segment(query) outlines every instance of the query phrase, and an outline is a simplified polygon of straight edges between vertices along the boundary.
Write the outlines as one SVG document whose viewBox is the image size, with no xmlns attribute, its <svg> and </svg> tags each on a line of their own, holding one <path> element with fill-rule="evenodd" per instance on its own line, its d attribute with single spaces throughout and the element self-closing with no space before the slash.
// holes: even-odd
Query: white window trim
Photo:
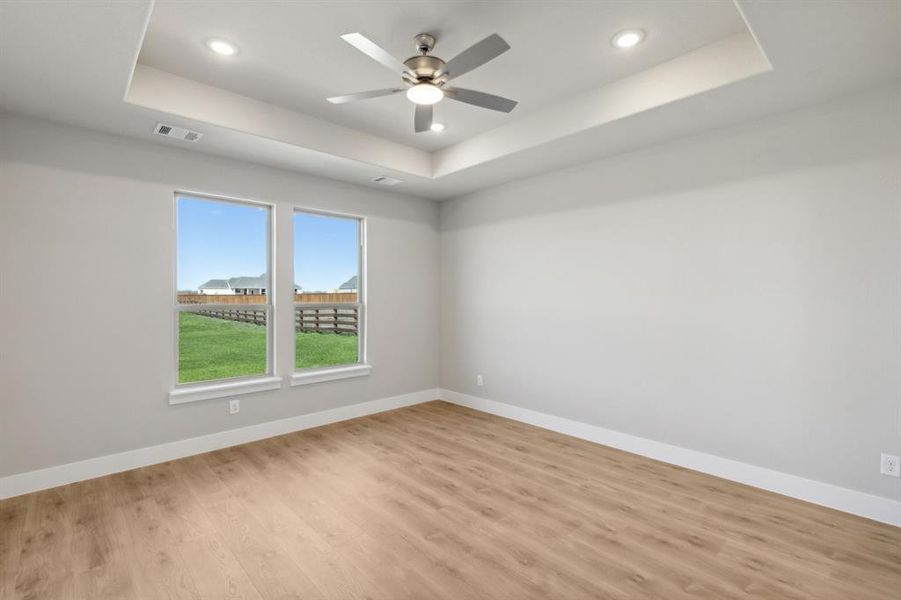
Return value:
<svg viewBox="0 0 901 600">
<path fill-rule="evenodd" d="M 296 371 L 292 374 L 290 385 L 295 386 L 306 385 L 357 377 L 368 376 L 372 369 L 372 365 L 361 363 L 346 365 L 336 367 L 320 368 Z"/>
<path fill-rule="evenodd" d="M 182 384 L 169 392 L 169 404 L 173 405 L 191 402 L 232 396 L 250 393 L 280 389 L 284 378 L 276 376 L 265 376 L 252 379 L 218 380 L 205 384 Z"/>
<path fill-rule="evenodd" d="M 361 215 L 306 207 L 295 205 L 291 214 L 305 213 L 331 217 L 356 219 L 359 226 L 358 271 L 357 302 L 359 323 L 358 332 L 358 363 L 303 369 L 294 369 L 290 382 L 291 386 L 314 384 L 343 379 L 366 376 L 370 374 L 372 367 L 367 361 L 368 325 L 367 239 L 367 218 Z M 306 305 L 294 302 L 296 292 L 292 296 L 292 338 L 294 334 L 294 324 L 296 317 L 296 309 Z M 295 235 L 292 228 L 292 257 L 294 250 Z M 296 354 L 292 358 L 292 363 L 296 366 Z M 292 286 L 294 281 L 292 273 Z"/>
<path fill-rule="evenodd" d="M 180 312 L 196 312 L 201 305 L 179 305 L 177 301 L 178 227 L 178 197 L 182 196 L 263 207 L 268 210 L 267 253 L 267 270 L 269 286 L 275 290 L 276 277 L 274 255 L 275 251 L 276 207 L 275 203 L 185 190 L 174 190 L 173 213 L 175 225 L 173 232 L 172 247 L 176 249 L 172 256 L 173 264 L 172 298 L 175 298 L 174 341 L 174 382 L 169 394 L 169 404 L 173 405 L 250 393 L 280 389 L 284 380 L 276 371 L 276 295 L 267 295 L 265 304 L 249 305 L 266 309 L 267 318 L 267 361 L 265 374 L 236 378 L 220 379 L 203 382 L 178 383 L 179 363 L 178 350 L 179 316 Z"/>
</svg>

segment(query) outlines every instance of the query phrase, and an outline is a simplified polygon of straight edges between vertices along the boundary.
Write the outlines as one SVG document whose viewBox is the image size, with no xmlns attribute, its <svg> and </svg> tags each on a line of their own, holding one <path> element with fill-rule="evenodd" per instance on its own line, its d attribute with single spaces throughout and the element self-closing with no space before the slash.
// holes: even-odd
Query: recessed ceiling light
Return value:
<svg viewBox="0 0 901 600">
<path fill-rule="evenodd" d="M 408 99 L 415 104 L 426 105 L 432 105 L 442 100 L 444 96 L 443 91 L 437 86 L 427 83 L 420 83 L 409 88 L 406 93 Z"/>
<path fill-rule="evenodd" d="M 436 132 L 442 132 L 447 128 L 446 124 L 438 122 L 433 122 L 430 127 L 431 131 Z"/>
<path fill-rule="evenodd" d="M 220 39 L 208 39 L 205 43 L 208 48 L 215 53 L 224 56 L 232 56 L 238 53 L 238 48 L 233 44 L 227 41 Z"/>
<path fill-rule="evenodd" d="M 637 29 L 620 31 L 612 38 L 611 42 L 615 47 L 623 49 L 633 47 L 642 41 L 645 36 L 644 31 Z"/>
</svg>

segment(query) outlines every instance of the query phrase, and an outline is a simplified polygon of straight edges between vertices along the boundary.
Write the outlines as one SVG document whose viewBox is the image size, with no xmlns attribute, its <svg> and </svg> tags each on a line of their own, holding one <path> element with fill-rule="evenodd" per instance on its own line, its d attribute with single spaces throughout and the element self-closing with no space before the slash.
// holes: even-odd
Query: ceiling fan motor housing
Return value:
<svg viewBox="0 0 901 600">
<path fill-rule="evenodd" d="M 404 64 L 419 82 L 432 82 L 436 73 L 444 67 L 445 62 L 437 57 L 425 55 L 408 58 Z"/>
</svg>

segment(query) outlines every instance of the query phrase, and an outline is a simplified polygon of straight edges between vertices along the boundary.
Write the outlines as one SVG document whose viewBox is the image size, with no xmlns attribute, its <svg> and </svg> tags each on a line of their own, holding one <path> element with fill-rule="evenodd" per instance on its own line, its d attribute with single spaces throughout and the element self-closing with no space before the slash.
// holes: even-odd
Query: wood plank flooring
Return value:
<svg viewBox="0 0 901 600">
<path fill-rule="evenodd" d="M 446 403 L 432 402 L 14 498 L 0 502 L 0 599 L 344 599 L 666 599 L 736 599 L 901 600 L 901 529 L 895 528 Z"/>
</svg>

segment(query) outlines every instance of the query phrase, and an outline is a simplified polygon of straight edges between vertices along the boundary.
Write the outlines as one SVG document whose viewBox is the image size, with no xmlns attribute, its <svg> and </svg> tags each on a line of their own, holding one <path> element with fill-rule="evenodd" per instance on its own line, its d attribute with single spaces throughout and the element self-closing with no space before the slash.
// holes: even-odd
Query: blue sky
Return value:
<svg viewBox="0 0 901 600">
<path fill-rule="evenodd" d="M 299 284 L 307 291 L 327 291 L 336 288 L 356 274 L 359 255 L 359 222 L 355 219 L 330 217 L 305 213 L 294 213 L 294 262 L 295 282 Z"/>
<path fill-rule="evenodd" d="M 187 197 L 178 197 L 178 277 L 177 286 L 179 290 L 194 290 L 210 279 L 225 279 L 236 276 L 258 276 L 266 271 L 267 254 L 266 247 L 267 213 L 265 208 L 242 204 Z M 294 220 L 295 247 L 294 252 L 295 281 L 309 291 L 334 289 L 357 273 L 358 253 L 358 224 L 357 220 L 300 213 L 296 213 Z"/>
</svg>

